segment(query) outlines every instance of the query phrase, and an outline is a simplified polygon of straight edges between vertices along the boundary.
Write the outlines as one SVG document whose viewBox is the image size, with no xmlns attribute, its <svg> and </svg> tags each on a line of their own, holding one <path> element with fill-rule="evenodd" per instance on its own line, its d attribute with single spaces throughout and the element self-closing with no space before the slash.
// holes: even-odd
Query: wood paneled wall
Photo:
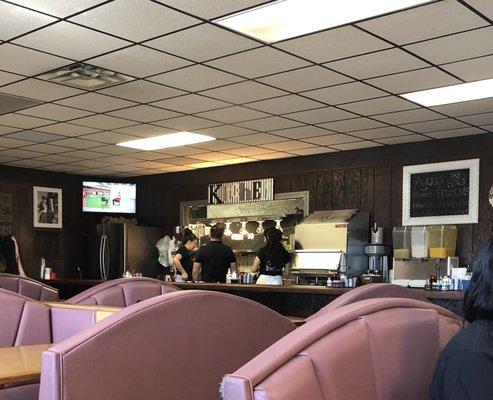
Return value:
<svg viewBox="0 0 493 400">
<path fill-rule="evenodd" d="M 458 254 L 462 264 L 470 264 L 480 244 L 493 233 L 493 210 L 488 201 L 488 194 L 493 182 L 493 135 L 483 135 L 393 146 L 305 157 L 260 162 L 179 173 L 149 176 L 138 178 L 138 215 L 140 224 L 163 225 L 166 231 L 171 232 L 172 227 L 179 224 L 179 205 L 181 201 L 202 200 L 206 198 L 206 188 L 208 183 L 233 181 L 242 179 L 275 177 L 275 193 L 308 190 L 310 194 L 310 210 L 361 208 L 370 210 L 372 221 L 386 228 L 386 241 L 391 243 L 392 227 L 401 225 L 402 205 L 402 167 L 406 165 L 474 158 L 481 158 L 479 224 L 459 226 Z"/>
</svg>

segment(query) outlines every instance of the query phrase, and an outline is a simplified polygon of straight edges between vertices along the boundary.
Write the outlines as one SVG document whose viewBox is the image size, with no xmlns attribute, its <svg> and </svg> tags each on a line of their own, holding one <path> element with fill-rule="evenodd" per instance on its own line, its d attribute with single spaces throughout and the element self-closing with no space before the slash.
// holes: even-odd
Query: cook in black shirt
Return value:
<svg viewBox="0 0 493 400">
<path fill-rule="evenodd" d="M 193 280 L 198 282 L 200 274 L 200 280 L 207 282 L 226 282 L 226 276 L 228 269 L 235 271 L 237 270 L 237 261 L 232 249 L 228 246 L 223 244 L 222 240 L 224 233 L 224 226 L 217 224 L 211 227 L 210 236 L 210 243 L 199 248 L 193 267 Z"/>
<path fill-rule="evenodd" d="M 178 249 L 175 256 L 173 258 L 173 264 L 176 270 L 177 275 L 180 275 L 183 281 L 189 280 L 192 278 L 193 264 L 192 252 L 196 249 L 198 240 L 194 234 L 189 234 L 183 238 L 182 243 Z"/>
<path fill-rule="evenodd" d="M 493 261 L 493 236 L 481 249 L 478 254 L 478 259 L 473 269 L 473 276 L 464 296 L 463 306 L 465 319 L 471 323 L 459 332 L 447 345 L 440 356 L 429 392 L 430 398 L 434 400 L 493 400 Z"/>
<path fill-rule="evenodd" d="M 291 262 L 291 257 L 282 244 L 282 232 L 274 227 L 265 231 L 264 233 L 266 246 L 259 250 L 252 267 L 252 272 L 260 271 L 260 275 L 256 282 L 259 284 L 267 284 L 282 285 L 282 279 L 283 269 Z"/>
</svg>

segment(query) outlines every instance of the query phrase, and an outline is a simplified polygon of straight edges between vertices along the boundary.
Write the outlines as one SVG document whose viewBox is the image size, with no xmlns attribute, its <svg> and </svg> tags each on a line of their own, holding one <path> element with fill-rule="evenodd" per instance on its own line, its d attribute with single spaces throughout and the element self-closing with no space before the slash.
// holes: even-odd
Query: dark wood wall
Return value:
<svg viewBox="0 0 493 400">
<path fill-rule="evenodd" d="M 488 194 L 493 182 L 493 135 L 483 135 L 401 145 L 321 155 L 260 162 L 179 173 L 156 175 L 138 178 L 138 217 L 141 224 L 162 225 L 168 233 L 173 227 L 179 224 L 179 202 L 205 199 L 207 184 L 254 178 L 275 177 L 275 193 L 310 190 L 310 210 L 361 208 L 370 210 L 372 221 L 386 228 L 386 239 L 390 244 L 392 227 L 401 225 L 402 203 L 402 167 L 406 165 L 474 158 L 481 158 L 479 224 L 459 226 L 458 254 L 462 264 L 469 264 L 480 244 L 493 233 L 493 210 L 488 201 Z"/>
</svg>

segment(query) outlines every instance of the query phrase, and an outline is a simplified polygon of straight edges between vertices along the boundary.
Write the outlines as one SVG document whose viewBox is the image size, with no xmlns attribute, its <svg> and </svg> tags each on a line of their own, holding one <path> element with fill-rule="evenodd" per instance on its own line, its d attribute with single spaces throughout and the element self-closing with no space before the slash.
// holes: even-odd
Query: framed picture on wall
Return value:
<svg viewBox="0 0 493 400">
<path fill-rule="evenodd" d="M 33 189 L 33 217 L 34 227 L 45 228 L 62 228 L 62 189 L 55 188 L 39 187 L 35 186 Z"/>
<path fill-rule="evenodd" d="M 403 167 L 403 209 L 402 222 L 403 226 L 416 225 L 461 224 L 478 223 L 479 195 L 479 159 L 470 159 L 468 160 L 408 166 Z"/>
</svg>

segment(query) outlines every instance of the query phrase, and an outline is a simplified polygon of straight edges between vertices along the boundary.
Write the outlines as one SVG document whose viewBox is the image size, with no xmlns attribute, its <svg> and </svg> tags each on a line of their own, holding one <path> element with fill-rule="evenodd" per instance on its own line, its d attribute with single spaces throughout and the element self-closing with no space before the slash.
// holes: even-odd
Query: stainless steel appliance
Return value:
<svg viewBox="0 0 493 400">
<path fill-rule="evenodd" d="M 405 259 L 407 260 L 393 258 L 393 278 L 391 279 L 391 283 L 407 287 L 424 288 L 430 275 L 439 277 L 445 275 L 447 272 L 447 259 Z"/>
<path fill-rule="evenodd" d="M 98 224 L 95 230 L 89 234 L 88 241 L 88 259 L 84 273 L 85 279 L 114 279 L 122 276 L 126 270 L 134 270 L 143 274 L 144 276 L 155 277 L 159 274 L 159 269 L 157 263 L 158 253 L 155 245 L 162 235 L 162 229 L 157 227 L 138 226 L 127 223 L 110 224 Z"/>
<path fill-rule="evenodd" d="M 388 283 L 389 281 L 389 277 L 390 259 L 392 252 L 392 248 L 390 245 L 380 244 L 370 244 L 365 246 L 365 253 L 368 257 L 368 275 L 370 276 L 381 275 L 381 282 Z"/>
</svg>

